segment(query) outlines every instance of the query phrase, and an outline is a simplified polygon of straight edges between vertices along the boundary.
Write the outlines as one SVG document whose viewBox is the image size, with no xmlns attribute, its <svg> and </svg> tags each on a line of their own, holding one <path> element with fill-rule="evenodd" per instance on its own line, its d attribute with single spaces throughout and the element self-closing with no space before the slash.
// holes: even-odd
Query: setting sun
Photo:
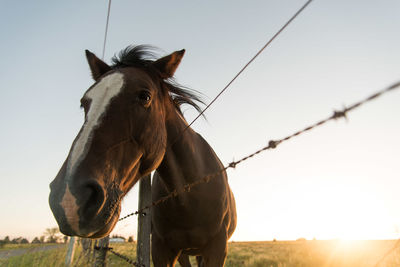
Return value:
<svg viewBox="0 0 400 267">
<path fill-rule="evenodd" d="M 390 233 L 386 232 L 387 227 L 386 222 L 393 221 L 393 218 L 389 218 L 385 210 L 385 205 L 377 199 L 365 192 L 361 192 L 357 186 L 343 188 L 345 187 L 338 185 L 330 185 L 330 193 L 324 192 L 324 195 L 314 194 L 312 198 L 306 201 L 313 204 L 313 210 L 318 212 L 312 212 L 309 216 L 310 220 L 316 222 L 312 229 L 308 229 L 308 233 L 319 239 L 326 239 L 337 238 L 345 240 L 354 240 L 375 239 L 381 237 L 391 237 Z M 307 229 L 307 225 L 301 225 L 298 227 Z M 391 225 L 393 232 L 395 231 L 395 225 Z"/>
</svg>

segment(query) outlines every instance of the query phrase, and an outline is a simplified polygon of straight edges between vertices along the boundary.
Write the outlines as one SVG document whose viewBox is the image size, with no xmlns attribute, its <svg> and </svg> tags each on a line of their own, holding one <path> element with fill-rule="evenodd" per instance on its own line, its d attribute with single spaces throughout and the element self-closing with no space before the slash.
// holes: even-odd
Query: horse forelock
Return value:
<svg viewBox="0 0 400 267">
<path fill-rule="evenodd" d="M 93 132 L 101 123 L 103 118 L 112 99 L 121 93 L 124 83 L 124 75 L 119 72 L 115 72 L 104 77 L 86 92 L 83 98 L 84 98 L 90 102 L 90 107 L 87 113 L 84 125 L 82 127 L 75 141 L 72 146 L 69 156 L 67 167 L 67 177 L 70 177 L 73 173 L 76 167 L 85 156 L 86 156 L 91 144 Z"/>
<path fill-rule="evenodd" d="M 199 113 L 203 111 L 197 103 L 201 104 L 205 104 L 199 95 L 200 93 L 192 89 L 186 87 L 179 84 L 172 78 L 165 80 L 161 77 L 159 71 L 153 64 L 156 61 L 158 49 L 152 46 L 144 45 L 139 45 L 137 46 L 129 46 L 119 52 L 118 56 L 114 56 L 112 59 L 112 68 L 115 69 L 130 67 L 135 67 L 144 70 L 153 80 L 162 85 L 160 89 L 165 91 L 171 99 L 177 111 L 182 114 L 181 107 L 183 104 L 187 104 L 195 108 Z"/>
</svg>

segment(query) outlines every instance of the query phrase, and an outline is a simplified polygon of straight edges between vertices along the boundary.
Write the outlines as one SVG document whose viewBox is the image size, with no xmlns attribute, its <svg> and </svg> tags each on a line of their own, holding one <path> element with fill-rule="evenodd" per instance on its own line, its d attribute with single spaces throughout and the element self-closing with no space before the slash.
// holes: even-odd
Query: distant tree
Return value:
<svg viewBox="0 0 400 267">
<path fill-rule="evenodd" d="M 306 241 L 306 238 L 299 238 L 295 241 L 302 241 L 302 242 Z"/>
<path fill-rule="evenodd" d="M 124 240 L 125 242 L 126 238 L 121 235 L 115 234 L 112 236 L 110 237 L 113 238 L 120 238 Z"/>
<path fill-rule="evenodd" d="M 11 240 L 10 243 L 13 244 L 19 244 L 21 238 L 15 238 Z"/>
<path fill-rule="evenodd" d="M 58 227 L 54 227 L 52 228 L 47 228 L 44 233 L 44 234 L 47 238 L 47 243 L 57 243 L 60 238 L 59 234 L 60 234 Z"/>
<path fill-rule="evenodd" d="M 273 242 L 277 242 L 277 241 L 274 237 Z"/>
<path fill-rule="evenodd" d="M 45 241 L 45 236 L 41 236 L 39 239 L 40 243 L 44 243 Z"/>
<path fill-rule="evenodd" d="M 49 236 L 51 237 L 48 237 L 46 242 L 49 243 L 57 243 L 58 241 L 58 237 L 54 236 Z"/>
<path fill-rule="evenodd" d="M 131 243 L 134 242 L 133 236 L 129 236 L 128 241 L 129 242 Z"/>
<path fill-rule="evenodd" d="M 21 237 L 17 237 L 19 238 L 15 238 L 9 242 L 12 244 L 26 244 L 30 242 L 25 238 Z"/>
<path fill-rule="evenodd" d="M 6 244 L 10 243 L 10 240 L 8 236 L 7 236 L 2 240 L 0 240 L 0 248 L 4 246 Z"/>
<path fill-rule="evenodd" d="M 32 241 L 31 243 L 34 244 L 40 244 L 41 242 L 39 238 L 37 237 L 35 237 Z"/>
</svg>

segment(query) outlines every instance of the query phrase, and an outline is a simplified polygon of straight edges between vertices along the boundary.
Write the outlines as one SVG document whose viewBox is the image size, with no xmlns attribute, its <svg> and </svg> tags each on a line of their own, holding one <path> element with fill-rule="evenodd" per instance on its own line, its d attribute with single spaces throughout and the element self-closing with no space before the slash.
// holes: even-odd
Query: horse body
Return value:
<svg viewBox="0 0 400 267">
<path fill-rule="evenodd" d="M 232 234 L 236 225 L 236 215 L 235 202 L 227 180 L 226 173 L 225 172 L 206 183 L 198 185 L 192 188 L 189 193 L 183 193 L 152 209 L 152 241 L 154 254 L 159 256 L 153 258 L 155 265 L 159 260 L 171 262 L 181 253 L 189 255 L 202 255 L 207 266 L 222 266 L 227 252 L 226 243 L 228 239 Z M 152 193 L 153 202 L 157 200 L 171 192 L 208 175 L 219 171 L 223 166 L 213 150 L 202 137 L 191 129 L 186 130 L 187 124 L 179 114 L 172 114 L 171 118 L 167 120 L 168 143 L 176 142 L 168 148 L 160 165 L 153 178 Z"/>
<path fill-rule="evenodd" d="M 81 101 L 82 105 L 85 110 L 85 122 L 72 145 L 70 153 L 50 187 L 49 203 L 62 232 L 67 235 L 73 235 L 92 238 L 100 238 L 110 233 L 119 219 L 121 200 L 139 179 L 156 169 L 152 185 L 152 198 L 155 202 L 164 196 L 223 168 L 222 164 L 213 150 L 204 139 L 190 128 L 182 115 L 179 106 L 184 103 L 199 107 L 193 102 L 199 99 L 189 91 L 174 85 L 167 80 L 172 77 L 184 54 L 184 50 L 178 51 L 155 61 L 143 58 L 146 54 L 143 47 L 135 47 L 124 50 L 119 59 L 114 59 L 114 65 L 109 66 L 90 52 L 86 54 L 93 77 L 96 82 L 85 94 Z M 177 260 L 184 266 L 190 266 L 187 255 L 198 255 L 198 261 L 203 266 L 224 266 L 227 250 L 227 241 L 234 231 L 236 224 L 236 212 L 234 198 L 228 184 L 226 173 L 222 172 L 207 183 L 203 183 L 191 188 L 190 192 L 183 193 L 152 208 L 152 256 L 155 267 L 174 266 Z"/>
</svg>

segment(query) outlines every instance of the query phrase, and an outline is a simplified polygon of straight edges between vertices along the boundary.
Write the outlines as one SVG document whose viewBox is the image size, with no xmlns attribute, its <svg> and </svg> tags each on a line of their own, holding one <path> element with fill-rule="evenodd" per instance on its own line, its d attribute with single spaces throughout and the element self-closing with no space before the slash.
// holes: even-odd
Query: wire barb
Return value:
<svg viewBox="0 0 400 267">
<path fill-rule="evenodd" d="M 348 112 L 347 108 L 344 108 L 344 109 L 340 111 L 334 110 L 332 117 L 332 119 L 336 119 L 335 120 L 342 118 L 345 118 L 347 121 L 347 110 Z"/>
<path fill-rule="evenodd" d="M 236 162 L 232 161 L 234 162 L 229 163 L 228 167 L 231 168 L 235 169 L 237 164 L 237 162 Z"/>
<path fill-rule="evenodd" d="M 191 191 L 191 187 L 190 184 L 187 184 L 185 185 L 183 190 L 188 193 Z"/>
<path fill-rule="evenodd" d="M 268 147 L 272 149 L 275 149 L 279 143 L 279 142 L 272 140 L 270 140 L 268 144 Z"/>
</svg>

